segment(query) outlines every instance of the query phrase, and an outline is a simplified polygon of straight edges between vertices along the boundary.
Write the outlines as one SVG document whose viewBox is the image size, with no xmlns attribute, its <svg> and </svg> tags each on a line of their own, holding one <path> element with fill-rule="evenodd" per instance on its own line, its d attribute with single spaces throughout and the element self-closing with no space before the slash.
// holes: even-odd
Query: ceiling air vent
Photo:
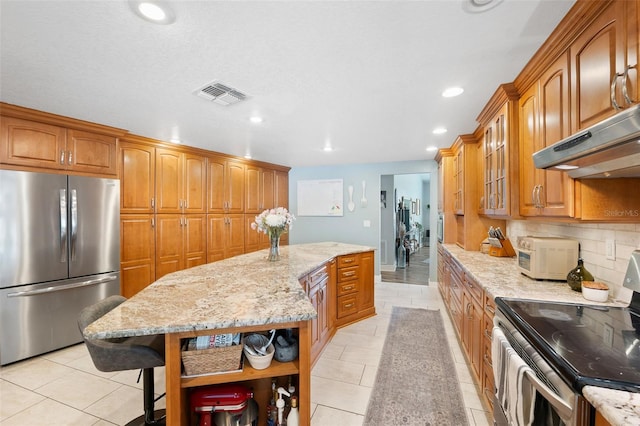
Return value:
<svg viewBox="0 0 640 426">
<path fill-rule="evenodd" d="M 247 95 L 239 91 L 224 84 L 216 82 L 212 82 L 197 90 L 196 95 L 203 98 L 218 104 L 225 106 L 231 105 L 247 99 Z"/>
</svg>

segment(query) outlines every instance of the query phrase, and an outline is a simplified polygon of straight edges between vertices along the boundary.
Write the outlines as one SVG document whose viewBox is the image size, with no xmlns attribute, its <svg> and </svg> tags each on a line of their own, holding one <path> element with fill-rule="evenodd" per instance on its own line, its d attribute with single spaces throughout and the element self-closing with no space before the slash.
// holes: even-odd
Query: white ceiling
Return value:
<svg viewBox="0 0 640 426">
<path fill-rule="evenodd" d="M 143 136 L 164 140 L 179 138 L 186 145 L 242 156 L 249 151 L 254 159 L 295 167 L 431 159 L 435 153 L 426 151 L 427 146 L 449 147 L 458 134 L 471 133 L 477 128 L 476 117 L 500 83 L 511 82 L 573 4 L 574 0 L 504 0 L 486 13 L 469 13 L 469 0 L 377 1 L 169 1 L 177 20 L 171 25 L 151 24 L 134 15 L 126 1 L 0 1 L 1 37 L 0 99 L 5 102 L 121 128 Z M 226 108 L 195 96 L 193 91 L 217 79 L 249 95 L 250 99 Z M 443 99 L 439 93 L 452 84 L 465 87 L 465 93 L 457 98 Z M 261 114 L 265 121 L 257 126 L 247 121 L 252 114 Z M 436 136 L 431 133 L 436 126 L 448 127 L 448 134 Z M 322 152 L 327 139 L 336 151 Z"/>
</svg>

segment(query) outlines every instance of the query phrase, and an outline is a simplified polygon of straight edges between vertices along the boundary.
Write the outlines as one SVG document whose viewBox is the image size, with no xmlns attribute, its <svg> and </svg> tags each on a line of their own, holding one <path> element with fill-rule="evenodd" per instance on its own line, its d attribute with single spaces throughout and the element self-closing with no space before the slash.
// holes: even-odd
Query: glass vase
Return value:
<svg viewBox="0 0 640 426">
<path fill-rule="evenodd" d="M 276 233 L 269 233 L 270 242 L 270 246 L 267 259 L 269 261 L 276 261 L 280 260 L 279 247 L 280 235 Z"/>
<path fill-rule="evenodd" d="M 582 292 L 582 281 L 594 281 L 594 277 L 584 266 L 582 258 L 579 258 L 578 261 L 577 266 L 568 273 L 567 278 L 567 282 L 571 289 L 575 291 Z"/>
</svg>

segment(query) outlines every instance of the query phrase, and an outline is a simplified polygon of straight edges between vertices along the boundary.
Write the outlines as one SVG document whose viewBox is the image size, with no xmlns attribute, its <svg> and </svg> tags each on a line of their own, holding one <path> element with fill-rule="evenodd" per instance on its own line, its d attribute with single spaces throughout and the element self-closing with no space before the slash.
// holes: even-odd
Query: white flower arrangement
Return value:
<svg viewBox="0 0 640 426">
<path fill-rule="evenodd" d="M 255 217 L 255 221 L 251 224 L 251 228 L 259 232 L 263 232 L 268 235 L 278 237 L 292 227 L 292 223 L 295 219 L 294 215 L 288 212 L 286 208 L 282 207 L 278 207 L 273 209 L 268 209 Z"/>
</svg>

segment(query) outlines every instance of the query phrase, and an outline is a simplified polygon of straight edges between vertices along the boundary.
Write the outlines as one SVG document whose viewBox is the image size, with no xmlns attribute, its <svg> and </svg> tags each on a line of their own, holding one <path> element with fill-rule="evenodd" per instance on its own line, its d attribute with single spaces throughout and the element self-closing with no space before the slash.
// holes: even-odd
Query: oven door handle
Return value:
<svg viewBox="0 0 640 426">
<path fill-rule="evenodd" d="M 538 378 L 533 370 L 527 369 L 523 372 L 528 378 L 530 382 L 535 388 L 552 406 L 563 420 L 570 419 L 572 415 L 573 408 L 563 400 L 554 392 Z"/>
</svg>

